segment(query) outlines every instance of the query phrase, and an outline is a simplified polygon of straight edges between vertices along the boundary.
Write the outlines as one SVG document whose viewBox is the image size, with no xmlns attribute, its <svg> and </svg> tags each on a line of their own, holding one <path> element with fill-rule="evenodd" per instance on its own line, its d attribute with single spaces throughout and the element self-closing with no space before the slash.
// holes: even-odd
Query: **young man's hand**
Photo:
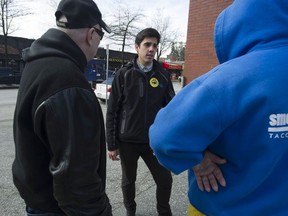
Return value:
<svg viewBox="0 0 288 216">
<path fill-rule="evenodd" d="M 117 149 L 118 150 L 108 151 L 108 156 L 111 160 L 115 161 L 119 161 L 120 160 L 119 155 L 119 150 Z"/>
<path fill-rule="evenodd" d="M 208 150 L 206 150 L 204 154 L 203 160 L 197 165 L 192 168 L 196 177 L 198 186 L 201 191 L 202 191 L 206 190 L 207 192 L 211 192 L 211 187 L 216 193 L 218 190 L 218 182 L 221 186 L 225 187 L 226 186 L 226 182 L 221 170 L 218 165 L 219 164 L 225 164 L 226 160 L 214 154 Z"/>
</svg>

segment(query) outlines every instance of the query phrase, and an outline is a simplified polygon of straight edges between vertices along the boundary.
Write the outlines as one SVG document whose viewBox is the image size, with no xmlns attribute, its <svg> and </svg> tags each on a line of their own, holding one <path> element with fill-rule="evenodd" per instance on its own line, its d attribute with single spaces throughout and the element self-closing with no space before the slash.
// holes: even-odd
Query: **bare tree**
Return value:
<svg viewBox="0 0 288 216">
<path fill-rule="evenodd" d="M 171 50 L 170 57 L 171 60 L 178 61 L 184 61 L 185 59 L 185 44 L 182 42 L 176 42 L 178 43 L 173 43 Z"/>
<path fill-rule="evenodd" d="M 112 31 L 108 38 L 115 42 L 113 44 L 121 46 L 122 58 L 122 64 L 124 64 L 124 55 L 125 47 L 130 46 L 135 43 L 130 42 L 135 38 L 135 37 L 139 30 L 139 27 L 136 26 L 136 23 L 141 20 L 144 16 L 143 14 L 139 12 L 141 10 L 135 10 L 121 3 L 121 1 L 118 1 L 118 13 L 114 14 L 111 22 L 110 27 Z"/>
<path fill-rule="evenodd" d="M 7 43 L 8 35 L 12 33 L 17 30 L 14 26 L 14 29 L 12 26 L 13 20 L 17 17 L 25 16 L 26 15 L 30 14 L 30 12 L 29 12 L 19 5 L 18 6 L 15 0 L 1 0 L 0 3 L 0 13 L 1 19 L 0 26 L 2 27 L 2 31 L 4 39 L 5 55 L 5 66 L 9 65 L 8 64 L 8 48 Z"/>
<path fill-rule="evenodd" d="M 171 26 L 169 17 L 163 17 L 158 13 L 153 16 L 151 21 L 152 25 L 153 28 L 157 29 L 161 36 L 161 38 L 159 46 L 156 57 L 158 61 L 162 54 L 163 54 L 169 50 L 173 45 L 176 41 L 178 37 L 178 33 L 175 31 L 171 30 L 170 26 Z M 161 9 L 158 9 L 158 11 L 161 11 Z"/>
<path fill-rule="evenodd" d="M 56 11 L 57 8 L 60 1 L 61 0 L 49 0 L 48 3 L 48 5 Z"/>
</svg>

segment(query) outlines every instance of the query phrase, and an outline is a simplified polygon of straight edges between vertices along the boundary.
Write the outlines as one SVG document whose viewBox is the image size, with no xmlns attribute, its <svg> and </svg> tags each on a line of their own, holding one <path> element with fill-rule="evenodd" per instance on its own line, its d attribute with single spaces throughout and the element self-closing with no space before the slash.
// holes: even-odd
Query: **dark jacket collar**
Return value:
<svg viewBox="0 0 288 216">
<path fill-rule="evenodd" d="M 38 59 L 48 57 L 61 57 L 70 59 L 72 61 L 83 71 L 86 65 L 87 65 L 87 61 L 86 57 L 83 52 L 75 42 L 65 33 L 59 30 L 55 29 L 49 29 L 43 36 L 32 43 L 31 47 L 24 50 L 22 54 L 23 56 L 23 61 L 27 62 Z"/>
</svg>

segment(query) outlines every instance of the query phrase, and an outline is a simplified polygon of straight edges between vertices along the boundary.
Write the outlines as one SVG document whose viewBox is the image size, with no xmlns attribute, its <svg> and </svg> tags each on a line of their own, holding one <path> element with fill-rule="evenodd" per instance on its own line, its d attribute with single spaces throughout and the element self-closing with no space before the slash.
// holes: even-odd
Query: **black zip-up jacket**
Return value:
<svg viewBox="0 0 288 216">
<path fill-rule="evenodd" d="M 118 150 L 119 142 L 138 143 L 149 143 L 149 138 L 148 136 L 149 128 L 153 122 L 157 113 L 160 109 L 168 104 L 175 94 L 169 73 L 163 69 L 161 65 L 157 61 L 153 60 L 153 67 L 151 71 L 145 73 L 140 70 L 137 64 L 137 55 L 134 60 L 118 70 L 112 84 L 112 91 L 109 97 L 106 120 L 106 129 L 108 150 Z"/>
<path fill-rule="evenodd" d="M 14 117 L 14 136 L 16 153 L 12 169 L 14 183 L 25 202 L 29 207 L 47 212 L 60 212 L 70 216 L 110 216 L 111 207 L 105 192 L 106 168 L 106 148 L 103 116 L 98 101 L 83 74 L 87 61 L 83 52 L 67 34 L 55 29 L 50 29 L 39 39 L 34 42 L 29 49 L 25 50 L 23 57 L 26 63 L 21 80 Z"/>
</svg>

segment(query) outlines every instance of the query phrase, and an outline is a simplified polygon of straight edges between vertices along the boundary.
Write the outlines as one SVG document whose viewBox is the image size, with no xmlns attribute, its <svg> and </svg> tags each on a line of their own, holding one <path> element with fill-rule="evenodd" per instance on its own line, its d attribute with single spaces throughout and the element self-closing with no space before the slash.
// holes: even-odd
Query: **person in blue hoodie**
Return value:
<svg viewBox="0 0 288 216">
<path fill-rule="evenodd" d="M 287 170 L 288 158 L 288 33 L 288 0 L 236 0 L 217 17 L 215 27 L 215 47 L 220 64 L 210 71 L 195 79 L 179 92 L 165 108 L 161 109 L 149 131 L 150 144 L 161 164 L 176 174 L 188 170 L 189 186 L 188 194 L 190 202 L 197 210 L 206 215 L 221 216 L 241 216 L 245 215 L 258 216 L 283 216 L 288 215 L 288 174 Z M 217 192 L 213 190 L 209 192 L 199 190 L 192 168 L 199 164 L 207 151 L 225 159 L 226 163 L 219 165 L 226 182 L 226 187 L 220 187 Z"/>
</svg>

